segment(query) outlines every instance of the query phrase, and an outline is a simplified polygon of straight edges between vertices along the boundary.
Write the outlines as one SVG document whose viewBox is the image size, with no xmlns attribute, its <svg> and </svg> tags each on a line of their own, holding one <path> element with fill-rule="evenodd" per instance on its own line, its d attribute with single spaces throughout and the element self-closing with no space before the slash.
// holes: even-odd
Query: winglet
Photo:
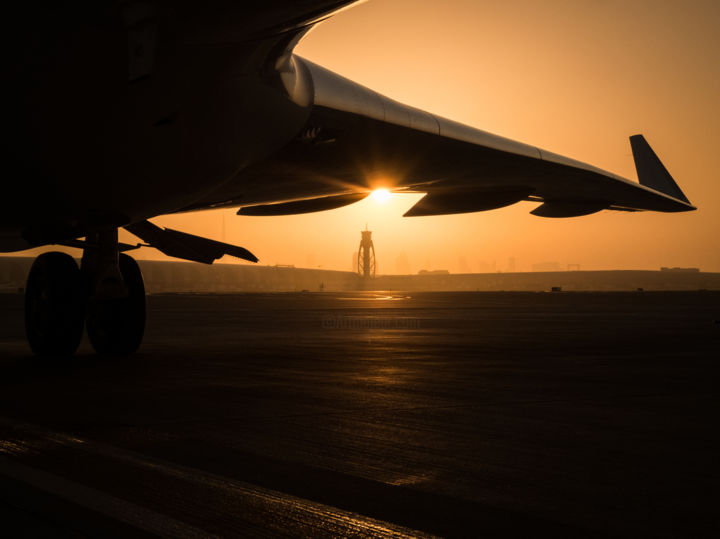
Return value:
<svg viewBox="0 0 720 539">
<path fill-rule="evenodd" d="M 638 134 L 630 137 L 630 141 L 638 177 L 640 184 L 682 201 L 690 205 L 690 202 L 678 186 L 670 174 L 642 135 Z"/>
</svg>

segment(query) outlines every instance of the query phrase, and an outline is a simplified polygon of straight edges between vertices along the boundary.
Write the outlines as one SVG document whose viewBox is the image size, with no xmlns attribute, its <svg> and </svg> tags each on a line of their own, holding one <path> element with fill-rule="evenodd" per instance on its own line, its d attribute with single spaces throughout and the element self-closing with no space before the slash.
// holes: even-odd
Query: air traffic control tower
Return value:
<svg viewBox="0 0 720 539">
<path fill-rule="evenodd" d="M 361 232 L 361 238 L 360 245 L 358 250 L 357 269 L 358 274 L 365 279 L 374 278 L 376 274 L 376 263 L 374 247 L 372 239 L 372 232 L 368 230 L 366 224 L 366 229 Z"/>
</svg>

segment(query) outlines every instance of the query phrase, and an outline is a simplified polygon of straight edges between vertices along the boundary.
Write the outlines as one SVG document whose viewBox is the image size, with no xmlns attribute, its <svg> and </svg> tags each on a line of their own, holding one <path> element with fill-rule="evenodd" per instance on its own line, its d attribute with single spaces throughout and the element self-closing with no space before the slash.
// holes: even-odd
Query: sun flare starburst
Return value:
<svg viewBox="0 0 720 539">
<path fill-rule="evenodd" d="M 390 199 L 392 195 L 390 191 L 386 189 L 375 189 L 371 194 L 372 199 L 376 202 L 382 204 L 386 203 Z"/>
</svg>

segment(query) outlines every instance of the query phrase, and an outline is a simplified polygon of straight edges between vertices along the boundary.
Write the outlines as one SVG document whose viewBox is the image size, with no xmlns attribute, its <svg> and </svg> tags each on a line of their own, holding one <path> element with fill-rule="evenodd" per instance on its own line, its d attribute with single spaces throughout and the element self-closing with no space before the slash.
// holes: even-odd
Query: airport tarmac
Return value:
<svg viewBox="0 0 720 539">
<path fill-rule="evenodd" d="M 602 537 L 717 537 L 719 532 L 720 436 L 720 291 L 611 293 L 392 293 L 372 292 L 149 296 L 146 338 L 140 353 L 128 358 L 97 358 L 85 341 L 76 358 L 42 361 L 31 357 L 24 340 L 21 295 L 0 295 L 0 516 L 4 534 L 21 529 L 29 536 L 297 536 Z"/>
</svg>

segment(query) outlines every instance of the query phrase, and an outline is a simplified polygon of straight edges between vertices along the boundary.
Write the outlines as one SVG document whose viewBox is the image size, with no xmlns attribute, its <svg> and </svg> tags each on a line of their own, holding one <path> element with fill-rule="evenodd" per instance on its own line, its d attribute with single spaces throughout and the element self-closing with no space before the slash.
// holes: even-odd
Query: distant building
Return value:
<svg viewBox="0 0 720 539">
<path fill-rule="evenodd" d="M 547 262 L 537 263 L 532 265 L 532 272 L 553 272 L 562 271 L 561 263 L 552 261 L 554 262 Z"/>
<path fill-rule="evenodd" d="M 450 274 L 449 270 L 443 269 L 439 269 L 441 270 L 421 270 L 417 273 L 420 275 L 446 275 Z"/>
<path fill-rule="evenodd" d="M 517 272 L 516 271 L 516 258 L 514 257 L 509 257 L 508 260 L 508 264 L 507 271 L 511 273 Z"/>
<path fill-rule="evenodd" d="M 661 271 L 666 272 L 689 273 L 699 273 L 701 269 L 691 267 L 687 268 L 677 267 L 661 267 Z"/>
<path fill-rule="evenodd" d="M 481 259 L 478 263 L 478 269 L 479 273 L 496 273 L 496 262 L 489 263 Z"/>
</svg>

